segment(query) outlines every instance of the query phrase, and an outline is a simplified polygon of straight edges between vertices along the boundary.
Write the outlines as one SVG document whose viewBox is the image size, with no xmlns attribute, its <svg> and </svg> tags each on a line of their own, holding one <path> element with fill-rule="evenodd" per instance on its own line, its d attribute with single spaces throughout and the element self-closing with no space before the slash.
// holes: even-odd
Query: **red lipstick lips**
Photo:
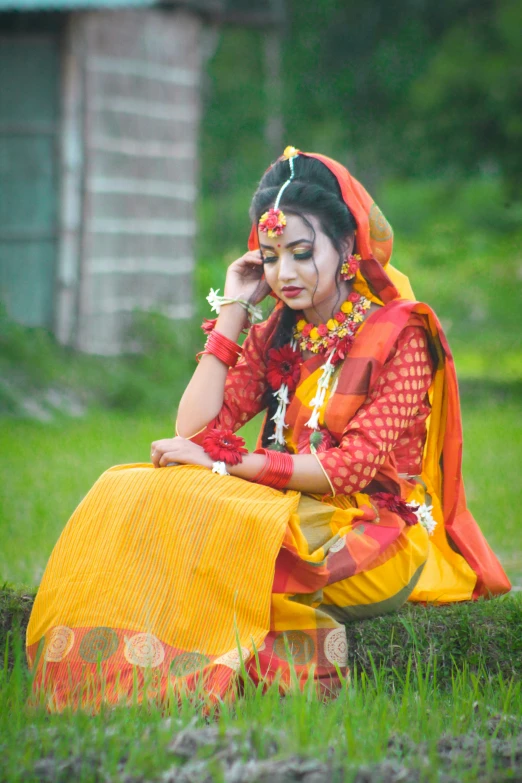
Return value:
<svg viewBox="0 0 522 783">
<path fill-rule="evenodd" d="M 288 287 L 284 287 L 283 286 L 282 291 L 287 298 L 294 298 L 298 296 L 304 289 L 299 287 L 289 286 Z"/>
</svg>

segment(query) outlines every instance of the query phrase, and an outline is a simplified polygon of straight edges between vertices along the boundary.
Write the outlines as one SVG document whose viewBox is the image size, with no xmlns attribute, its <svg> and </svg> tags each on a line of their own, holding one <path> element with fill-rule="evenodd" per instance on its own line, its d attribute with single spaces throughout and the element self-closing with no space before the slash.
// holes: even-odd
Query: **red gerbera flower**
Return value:
<svg viewBox="0 0 522 783">
<path fill-rule="evenodd" d="M 290 393 L 296 389 L 300 377 L 301 357 L 300 353 L 287 344 L 280 348 L 273 348 L 268 351 L 267 376 L 267 380 L 270 386 L 274 390 L 278 390 L 282 384 L 286 384 Z"/>
<path fill-rule="evenodd" d="M 213 331 L 215 327 L 217 322 L 217 318 L 213 319 L 204 319 L 202 325 L 201 323 L 201 328 L 204 332 L 204 333 L 208 335 Z"/>
<path fill-rule="evenodd" d="M 209 431 L 204 438 L 202 443 L 204 451 L 215 461 L 222 461 L 230 465 L 238 465 L 242 460 L 242 456 L 248 453 L 248 449 L 244 448 L 245 442 L 243 438 L 234 434 L 231 430 L 223 430 L 216 428 Z"/>
<path fill-rule="evenodd" d="M 375 502 L 378 507 L 385 508 L 399 515 L 409 527 L 418 523 L 418 519 L 417 516 L 407 503 L 400 496 L 385 492 L 380 492 L 372 495 L 371 499 Z"/>
</svg>

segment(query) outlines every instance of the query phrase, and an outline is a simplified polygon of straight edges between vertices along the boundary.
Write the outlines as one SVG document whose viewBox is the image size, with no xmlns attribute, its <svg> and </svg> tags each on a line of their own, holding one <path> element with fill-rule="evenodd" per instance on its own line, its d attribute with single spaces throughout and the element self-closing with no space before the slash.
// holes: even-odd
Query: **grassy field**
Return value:
<svg viewBox="0 0 522 783">
<path fill-rule="evenodd" d="M 25 707 L 30 681 L 19 663 L 11 674 L 0 674 L 0 781 L 92 782 L 101 781 L 196 783 L 226 782 L 291 783 L 295 781 L 340 781 L 360 783 L 417 783 L 489 781 L 493 783 L 520 779 L 522 756 L 522 684 L 497 677 L 457 670 L 449 682 L 441 683 L 433 676 L 433 663 L 416 671 L 409 667 L 393 687 L 378 671 L 371 677 L 355 675 L 336 700 L 324 705 L 310 692 L 294 693 L 281 700 L 275 688 L 264 693 L 251 687 L 235 704 L 224 704 L 216 711 L 205 714 L 203 707 L 185 700 L 178 706 L 160 709 L 152 702 L 147 706 L 107 710 L 94 718 L 82 713 L 54 715 Z"/>
</svg>

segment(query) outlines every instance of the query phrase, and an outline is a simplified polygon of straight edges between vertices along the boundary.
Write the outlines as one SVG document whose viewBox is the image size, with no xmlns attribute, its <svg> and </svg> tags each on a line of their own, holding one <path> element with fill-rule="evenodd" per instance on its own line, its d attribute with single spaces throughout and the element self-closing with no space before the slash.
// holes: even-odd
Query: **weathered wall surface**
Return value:
<svg viewBox="0 0 522 783">
<path fill-rule="evenodd" d="M 197 17 L 184 12 L 140 11 L 127 10 L 114 12 L 93 12 L 71 15 L 65 48 L 66 63 L 63 96 L 63 173 L 60 258 L 58 276 L 58 308 L 57 331 L 60 339 L 85 351 L 106 354 L 121 352 L 133 310 L 156 309 L 174 317 L 188 317 L 191 313 L 194 254 L 197 137 L 199 122 L 200 54 L 199 39 L 201 23 Z"/>
</svg>

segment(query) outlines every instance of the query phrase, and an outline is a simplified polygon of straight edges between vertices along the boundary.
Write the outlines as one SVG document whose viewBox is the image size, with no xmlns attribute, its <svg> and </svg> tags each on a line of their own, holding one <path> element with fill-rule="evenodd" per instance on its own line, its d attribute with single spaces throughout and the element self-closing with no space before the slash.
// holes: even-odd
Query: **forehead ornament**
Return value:
<svg viewBox="0 0 522 783">
<path fill-rule="evenodd" d="M 284 182 L 279 191 L 273 208 L 270 209 L 261 216 L 258 226 L 259 231 L 266 233 L 269 238 L 276 238 L 282 234 L 286 225 L 286 218 L 283 212 L 279 208 L 279 203 L 284 192 L 295 176 L 294 167 L 294 158 L 300 153 L 296 148 L 289 146 L 284 149 L 283 158 L 289 161 L 290 173 L 290 177 Z"/>
</svg>

